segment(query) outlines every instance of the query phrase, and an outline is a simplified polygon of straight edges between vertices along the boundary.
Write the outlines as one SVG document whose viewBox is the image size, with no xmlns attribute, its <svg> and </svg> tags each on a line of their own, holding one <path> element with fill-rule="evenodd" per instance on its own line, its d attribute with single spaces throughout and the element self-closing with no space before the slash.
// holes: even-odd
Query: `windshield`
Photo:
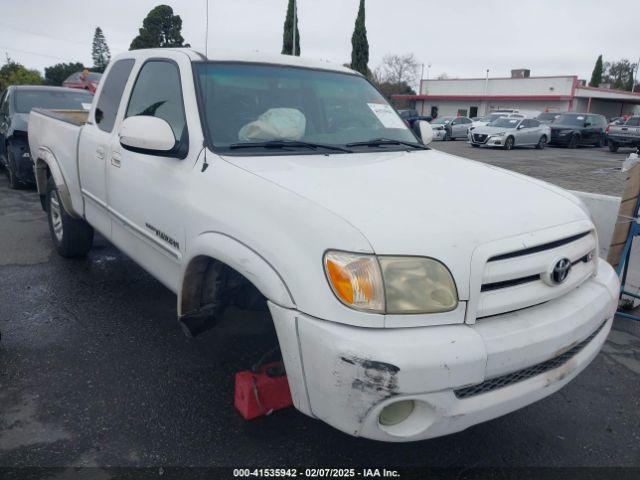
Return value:
<svg viewBox="0 0 640 480">
<path fill-rule="evenodd" d="M 573 126 L 583 126 L 587 118 L 583 115 L 570 115 L 564 114 L 557 117 L 552 123 L 555 124 L 559 124 Z"/>
<path fill-rule="evenodd" d="M 251 153 L 267 148 L 260 143 L 272 141 L 290 141 L 342 146 L 352 143 L 381 139 L 418 143 L 416 138 L 396 112 L 376 89 L 363 77 L 351 74 L 273 65 L 221 63 L 195 63 L 200 97 L 203 103 L 203 114 L 210 143 L 214 148 L 230 151 L 239 144 L 259 144 L 248 149 Z M 374 146 L 381 149 L 407 149 L 399 145 L 384 144 Z M 286 150 L 303 150 L 304 146 L 290 144 Z"/>
<path fill-rule="evenodd" d="M 87 75 L 86 79 L 90 81 L 97 82 L 99 82 L 102 76 L 102 74 L 101 73 L 91 72 Z"/>
<path fill-rule="evenodd" d="M 23 90 L 17 90 L 15 98 L 15 104 L 16 112 L 21 113 L 29 113 L 32 108 L 82 110 L 83 108 L 82 103 L 91 104 L 93 100 L 93 95 L 83 90 L 72 91 L 62 90 L 48 90 L 27 89 Z"/>
<path fill-rule="evenodd" d="M 446 124 L 450 122 L 453 118 L 454 117 L 438 117 L 438 118 L 432 121 L 431 124 Z"/>
<path fill-rule="evenodd" d="M 509 128 L 515 128 L 521 120 L 518 118 L 511 118 L 501 117 L 503 118 L 499 118 L 490 124 L 490 126 L 494 127 Z"/>
</svg>

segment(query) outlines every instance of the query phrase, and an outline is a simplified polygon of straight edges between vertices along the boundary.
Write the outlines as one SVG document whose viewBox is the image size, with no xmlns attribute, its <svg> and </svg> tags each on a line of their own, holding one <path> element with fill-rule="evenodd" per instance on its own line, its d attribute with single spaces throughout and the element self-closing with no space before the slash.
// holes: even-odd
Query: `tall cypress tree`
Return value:
<svg viewBox="0 0 640 480">
<path fill-rule="evenodd" d="M 295 37 L 295 56 L 300 56 L 300 36 L 298 28 L 297 8 L 293 9 L 297 0 L 289 0 L 287 10 L 284 26 L 282 54 L 293 55 L 293 36 L 294 14 L 294 10 L 296 10 L 295 21 L 296 28 Z"/>
<path fill-rule="evenodd" d="M 599 87 L 602 81 L 603 71 L 603 64 L 602 55 L 599 55 L 595 64 L 589 84 L 589 86 L 594 87 Z"/>
<path fill-rule="evenodd" d="M 103 33 L 100 27 L 96 27 L 92 45 L 93 70 L 99 72 L 104 72 L 110 60 L 110 51 Z"/>
<path fill-rule="evenodd" d="M 360 0 L 359 9 L 352 38 L 352 45 L 351 68 L 361 73 L 366 76 L 369 72 L 368 66 L 369 56 L 369 46 L 367 36 L 365 21 L 365 0 Z"/>
</svg>

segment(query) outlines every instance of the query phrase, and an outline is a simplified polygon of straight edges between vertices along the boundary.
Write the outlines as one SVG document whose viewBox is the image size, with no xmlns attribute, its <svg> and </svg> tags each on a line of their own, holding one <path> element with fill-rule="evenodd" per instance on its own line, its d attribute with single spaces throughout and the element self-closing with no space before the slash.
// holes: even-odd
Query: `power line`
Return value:
<svg viewBox="0 0 640 480">
<path fill-rule="evenodd" d="M 45 54 L 43 54 L 31 51 L 13 48 L 14 47 L 9 47 L 0 45 L 0 49 L 3 49 L 21 53 L 33 55 L 41 57 L 54 59 L 57 60 L 69 61 L 69 59 Z"/>
<path fill-rule="evenodd" d="M 77 44 L 78 45 L 87 46 L 87 43 L 76 40 L 72 40 L 56 37 L 38 32 L 33 31 L 24 29 L 20 29 L 8 24 L 4 23 L 5 22 L 0 22 L 2 26 L 18 32 L 25 33 L 32 35 L 39 36 L 45 38 Z"/>
</svg>

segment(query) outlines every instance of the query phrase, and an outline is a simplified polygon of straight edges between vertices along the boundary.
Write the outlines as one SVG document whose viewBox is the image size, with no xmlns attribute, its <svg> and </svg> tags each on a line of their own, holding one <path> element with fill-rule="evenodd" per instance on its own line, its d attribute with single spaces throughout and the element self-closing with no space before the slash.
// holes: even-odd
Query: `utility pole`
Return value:
<svg viewBox="0 0 640 480">
<path fill-rule="evenodd" d="M 638 69 L 640 65 L 640 57 L 634 71 L 634 79 L 631 92 L 634 93 L 635 89 L 635 85 L 637 81 L 638 76 L 637 75 L 638 73 Z"/>
<path fill-rule="evenodd" d="M 296 41 L 297 19 L 297 0 L 294 0 L 293 5 L 293 29 L 292 36 L 293 34 L 292 54 L 294 56 L 296 56 Z"/>
<path fill-rule="evenodd" d="M 485 88 L 484 87 L 485 106 L 484 110 L 486 116 L 488 113 L 489 106 L 487 98 L 488 91 L 489 69 L 486 69 Z"/>
</svg>

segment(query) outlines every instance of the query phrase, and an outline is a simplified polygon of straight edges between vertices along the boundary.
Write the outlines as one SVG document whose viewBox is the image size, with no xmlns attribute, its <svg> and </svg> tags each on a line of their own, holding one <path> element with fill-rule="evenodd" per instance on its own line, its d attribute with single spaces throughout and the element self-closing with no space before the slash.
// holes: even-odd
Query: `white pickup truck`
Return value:
<svg viewBox="0 0 640 480">
<path fill-rule="evenodd" d="M 56 248 L 64 256 L 85 255 L 91 247 L 94 228 L 177 294 L 177 316 L 191 335 L 210 327 L 226 305 L 238 299 L 265 302 L 275 325 L 295 408 L 352 435 L 387 441 L 411 441 L 448 434 L 521 408 L 562 388 L 594 359 L 611 329 L 620 284 L 612 268 L 598 257 L 597 235 L 585 205 L 568 191 L 515 173 L 429 149 L 431 127 L 425 122 L 419 124 L 422 144 L 366 78 L 344 67 L 288 56 L 201 54 L 187 48 L 131 51 L 111 60 L 88 115 L 77 112 L 32 111 L 28 131 L 37 182 Z"/>
</svg>

